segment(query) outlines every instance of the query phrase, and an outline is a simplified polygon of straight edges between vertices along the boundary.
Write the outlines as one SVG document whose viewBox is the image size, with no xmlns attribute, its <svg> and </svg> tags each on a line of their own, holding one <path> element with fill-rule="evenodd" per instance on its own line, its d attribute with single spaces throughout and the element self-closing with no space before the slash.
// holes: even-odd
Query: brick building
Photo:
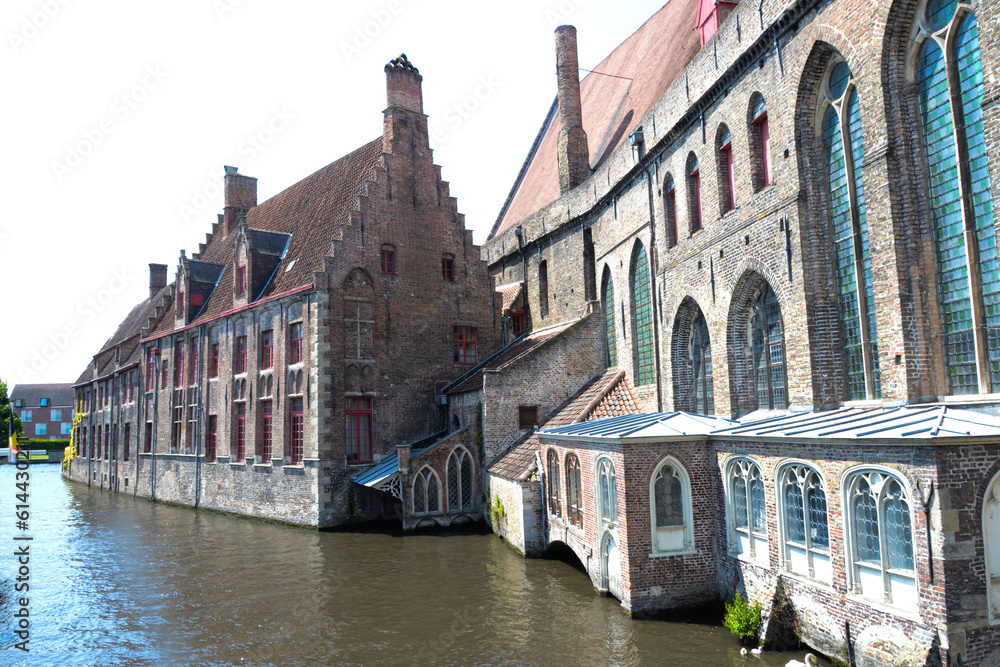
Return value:
<svg viewBox="0 0 1000 667">
<path fill-rule="evenodd" d="M 20 417 L 23 431 L 21 438 L 58 439 L 69 439 L 74 415 L 74 392 L 70 383 L 56 383 L 54 384 L 27 384 L 16 385 L 10 393 L 12 407 Z"/>
<path fill-rule="evenodd" d="M 400 456 L 396 446 L 446 431 L 439 390 L 499 347 L 501 336 L 490 277 L 429 147 L 419 72 L 403 55 L 385 66 L 388 99 L 382 135 L 259 205 L 256 180 L 226 167 L 224 211 L 196 253 L 179 252 L 175 282 L 167 285 L 165 265 L 151 265 L 149 299 L 136 306 L 76 383 L 82 415 L 77 434 L 78 455 L 66 473 L 73 479 L 148 498 L 315 527 L 328 527 L 376 516 L 402 516 L 402 496 L 350 482 L 353 477 Z M 439 478 L 446 480 L 448 454 L 462 447 L 458 478 L 465 483 L 463 515 L 478 519 L 482 494 L 477 453 L 458 432 L 434 449 Z"/>
<path fill-rule="evenodd" d="M 596 320 L 597 347 L 580 350 L 569 373 L 547 375 L 542 406 L 535 378 L 512 363 L 484 371 L 482 392 L 461 405 L 482 402 L 490 517 L 494 530 L 525 554 L 564 544 L 578 555 L 598 589 L 619 598 L 630 612 L 653 612 L 745 591 L 771 614 L 778 591 L 791 600 L 798 636 L 820 651 L 864 665 L 1000 664 L 1000 375 L 1000 324 L 994 303 L 1000 286 L 990 175 L 1000 173 L 995 143 L 1000 126 L 996 5 L 981 2 L 814 0 L 733 4 L 672 0 L 580 81 L 573 27 L 556 29 L 557 95 L 482 251 L 499 294 L 507 337 L 520 325 L 524 341 Z M 634 405 L 618 400 L 619 417 L 599 421 L 578 415 L 560 427 L 565 407 L 612 372 L 631 388 Z M 534 366 L 558 366 L 561 332 L 532 350 Z M 516 431 L 521 411 L 537 402 L 539 430 Z M 779 644 L 782 623 L 768 621 L 766 639 Z"/>
</svg>

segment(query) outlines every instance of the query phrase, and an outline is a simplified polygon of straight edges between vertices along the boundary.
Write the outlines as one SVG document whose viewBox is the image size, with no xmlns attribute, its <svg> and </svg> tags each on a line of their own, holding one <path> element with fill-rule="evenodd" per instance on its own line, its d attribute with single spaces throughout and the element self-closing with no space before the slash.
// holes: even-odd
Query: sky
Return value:
<svg viewBox="0 0 1000 667">
<path fill-rule="evenodd" d="M 0 84 L 8 97 L 0 107 L 0 182 L 7 213 L 0 216 L 0 264 L 8 306 L 0 317 L 0 378 L 9 383 L 74 382 L 132 307 L 148 296 L 148 263 L 167 263 L 172 281 L 181 249 L 194 253 L 222 209 L 223 165 L 257 178 L 259 203 L 381 134 L 385 94 L 384 63 L 404 52 L 420 71 L 434 157 L 478 244 L 484 243 L 556 92 L 553 30 L 566 22 L 578 28 L 580 68 L 591 69 L 663 5 L 663 0 L 512 0 L 502 3 L 443 0 L 172 0 L 168 2 L 125 0 L 4 0 L 0 9 Z"/>
</svg>

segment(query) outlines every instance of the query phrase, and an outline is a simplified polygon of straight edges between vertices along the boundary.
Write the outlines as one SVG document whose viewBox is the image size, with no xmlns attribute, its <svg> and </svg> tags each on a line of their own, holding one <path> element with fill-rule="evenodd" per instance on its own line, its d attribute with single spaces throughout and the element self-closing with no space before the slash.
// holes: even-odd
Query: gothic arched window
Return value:
<svg viewBox="0 0 1000 667">
<path fill-rule="evenodd" d="M 976 16 L 967 7 L 954 0 L 928 0 L 925 14 L 920 17 L 915 72 L 920 94 L 924 144 L 938 268 L 937 274 L 949 392 L 953 394 L 986 393 L 1000 391 L 1000 266 L 997 255 L 987 149 L 983 120 L 983 73 Z"/>
<path fill-rule="evenodd" d="M 653 535 L 653 553 L 667 553 L 685 551 L 693 548 L 693 527 L 690 480 L 682 464 L 671 456 L 662 461 L 652 475 L 650 486 L 651 512 Z"/>
<path fill-rule="evenodd" d="M 568 453 L 565 460 L 567 517 L 572 525 L 583 528 L 583 509 L 581 487 L 581 475 L 579 459 L 574 453 Z"/>
<path fill-rule="evenodd" d="M 474 509 L 475 493 L 475 484 L 472 457 L 467 450 L 462 447 L 458 447 L 449 456 L 447 467 L 448 499 L 448 512 L 467 511 Z"/>
<path fill-rule="evenodd" d="M 778 500 L 782 530 L 782 558 L 785 569 L 792 572 L 829 583 L 832 579 L 826 493 L 823 480 L 814 468 L 799 464 L 789 464 L 781 468 L 778 474 Z"/>
<path fill-rule="evenodd" d="M 759 466 L 750 459 L 738 458 L 729 463 L 726 479 L 729 492 L 729 501 L 730 549 L 733 554 L 744 554 L 756 560 L 766 561 L 768 557 L 767 548 L 767 516 L 764 483 Z"/>
<path fill-rule="evenodd" d="M 549 513 L 557 516 L 561 516 L 560 484 L 561 478 L 559 467 L 559 459 L 558 455 L 554 449 L 549 449 L 547 455 L 547 474 L 546 478 Z"/>
<path fill-rule="evenodd" d="M 864 151 L 858 93 L 846 62 L 840 61 L 830 66 L 823 92 L 826 108 L 823 114 L 822 131 L 826 162 L 835 249 L 835 277 L 838 293 L 842 342 L 844 349 L 849 400 L 881 399 L 876 323 L 864 188 L 861 167 L 864 160 Z"/>
<path fill-rule="evenodd" d="M 424 467 L 415 477 L 413 485 L 413 513 L 416 515 L 440 513 L 440 484 L 437 474 L 430 467 Z"/>
<path fill-rule="evenodd" d="M 787 403 L 786 396 L 784 340 L 780 308 L 777 297 L 765 281 L 759 289 L 750 306 L 749 328 L 751 336 L 752 368 L 756 392 L 758 409 L 784 409 Z"/>
<path fill-rule="evenodd" d="M 607 357 L 608 367 L 613 367 L 617 366 L 617 349 L 615 309 L 614 287 L 610 270 L 606 268 L 604 274 L 602 289 L 602 301 L 604 308 L 606 331 L 608 359 Z"/>
<path fill-rule="evenodd" d="M 642 244 L 638 243 L 634 250 L 630 274 L 631 282 L 632 309 L 636 363 L 636 385 L 640 386 L 655 383 L 655 355 L 653 335 L 653 319 L 650 274 L 646 254 Z"/>
</svg>

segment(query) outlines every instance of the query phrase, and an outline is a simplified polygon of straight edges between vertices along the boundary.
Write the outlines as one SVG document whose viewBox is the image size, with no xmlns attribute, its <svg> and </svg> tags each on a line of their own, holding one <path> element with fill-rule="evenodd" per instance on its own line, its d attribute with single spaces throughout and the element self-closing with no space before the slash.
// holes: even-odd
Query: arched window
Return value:
<svg viewBox="0 0 1000 667">
<path fill-rule="evenodd" d="M 595 249 L 592 234 L 592 230 L 588 228 L 583 231 L 583 257 L 585 288 L 585 299 L 591 301 L 596 299 L 596 276 Z"/>
<path fill-rule="evenodd" d="M 692 299 L 685 299 L 675 317 L 672 339 L 672 360 L 675 409 L 691 411 L 701 414 L 710 415 L 714 414 L 714 397 L 711 350 L 708 328 L 702 311 Z"/>
<path fill-rule="evenodd" d="M 645 251 L 641 243 L 637 243 L 632 258 L 630 275 L 631 279 L 632 309 L 635 351 L 636 385 L 641 386 L 655 382 L 655 354 L 653 336 L 653 319 L 651 289 L 648 262 Z"/>
<path fill-rule="evenodd" d="M 688 192 L 689 224 L 689 233 L 693 234 L 697 231 L 703 228 L 703 221 L 702 194 L 700 172 L 697 156 L 692 151 L 688 158 L 686 168 Z"/>
<path fill-rule="evenodd" d="M 995 623 L 1000 622 L 1000 475 L 996 475 L 988 489 L 984 499 L 983 514 L 984 546 L 986 571 L 987 575 L 987 591 L 990 622 Z"/>
<path fill-rule="evenodd" d="M 754 159 L 754 184 L 755 190 L 759 190 L 770 184 L 773 180 L 773 175 L 770 151 L 770 132 L 766 104 L 764 98 L 758 93 L 752 99 L 750 110 L 750 124 L 749 133 L 751 148 L 751 154 Z"/>
<path fill-rule="evenodd" d="M 729 499 L 730 550 L 736 554 L 745 554 L 753 559 L 766 562 L 768 558 L 767 545 L 767 519 L 764 484 L 758 465 L 749 459 L 740 458 L 728 463 L 726 480 L 728 485 Z"/>
<path fill-rule="evenodd" d="M 864 160 L 864 151 L 858 93 L 846 63 L 840 61 L 832 64 L 825 79 L 823 94 L 826 109 L 822 117 L 822 137 L 824 143 L 835 249 L 835 268 L 840 310 L 840 327 L 844 351 L 849 400 L 859 400 L 881 398 L 876 324 L 864 189 L 861 167 Z"/>
<path fill-rule="evenodd" d="M 938 265 L 937 278 L 942 320 L 945 361 L 951 394 L 1000 392 L 1000 307 L 1000 264 L 997 257 L 991 189 L 983 120 L 983 71 L 976 18 L 964 4 L 961 8 L 955 0 L 928 0 L 925 16 L 920 18 L 919 50 L 914 68 L 919 89 L 931 209 Z M 972 237 L 977 241 L 970 245 L 965 242 Z"/>
<path fill-rule="evenodd" d="M 463 447 L 457 447 L 449 456 L 447 467 L 448 499 L 448 512 L 467 511 L 474 509 L 475 501 L 475 482 L 472 457 Z"/>
<path fill-rule="evenodd" d="M 547 317 L 549 310 L 548 287 L 548 282 L 547 261 L 542 261 L 539 265 L 538 271 L 539 291 L 539 308 L 541 317 Z"/>
<path fill-rule="evenodd" d="M 565 460 L 567 499 L 566 497 L 567 510 L 567 517 L 571 524 L 579 528 L 583 528 L 583 509 L 581 487 L 581 475 L 579 459 L 574 453 L 568 453 Z"/>
<path fill-rule="evenodd" d="M 826 493 L 823 481 L 817 471 L 810 467 L 798 464 L 790 464 L 781 468 L 778 474 L 778 498 L 782 530 L 782 560 L 786 570 L 828 583 L 832 581 Z"/>
<path fill-rule="evenodd" d="M 607 357 L 608 367 L 613 367 L 617 366 L 617 345 L 615 319 L 616 319 L 615 308 L 614 288 L 610 270 L 605 268 L 602 287 L 602 300 L 604 308 L 604 312 L 606 328 L 607 347 L 608 359 Z"/>
<path fill-rule="evenodd" d="M 561 516 L 560 484 L 561 480 L 558 455 L 554 449 L 549 449 L 547 455 L 547 470 L 546 481 L 549 513 L 557 516 Z"/>
<path fill-rule="evenodd" d="M 668 248 L 676 246 L 678 242 L 677 208 L 676 203 L 676 188 L 672 175 L 667 174 L 663 187 L 663 196 L 665 223 L 667 244 Z"/>
<path fill-rule="evenodd" d="M 786 405 L 786 396 L 783 329 L 779 303 L 776 296 L 765 281 L 759 289 L 755 299 L 751 303 L 749 328 L 751 333 L 752 373 L 755 384 L 758 409 L 784 409 Z"/>
<path fill-rule="evenodd" d="M 618 517 L 617 488 L 615 467 L 611 460 L 605 457 L 598 460 L 597 467 L 598 506 L 601 525 L 604 529 L 611 528 L 617 525 Z"/>
<path fill-rule="evenodd" d="M 735 183 L 735 169 L 730 129 L 724 124 L 719 125 L 716 142 L 717 148 L 718 197 L 720 208 L 720 216 L 735 208 L 736 204 L 735 199 L 736 188 Z"/>
<path fill-rule="evenodd" d="M 845 479 L 845 506 L 847 513 L 847 535 L 850 545 L 848 552 L 848 582 L 854 592 L 874 600 L 909 609 L 916 609 L 917 599 L 913 536 L 910 509 L 910 498 L 906 487 L 896 476 L 880 470 L 860 470 L 852 473 Z"/>
<path fill-rule="evenodd" d="M 437 474 L 430 467 L 424 467 L 416 476 L 413 483 L 413 515 L 422 515 L 440 513 L 440 484 Z"/>
<path fill-rule="evenodd" d="M 651 512 L 653 536 L 653 553 L 671 553 L 687 551 L 693 548 L 693 528 L 690 481 L 686 471 L 679 461 L 668 456 L 656 469 L 651 477 L 650 488 Z"/>
</svg>

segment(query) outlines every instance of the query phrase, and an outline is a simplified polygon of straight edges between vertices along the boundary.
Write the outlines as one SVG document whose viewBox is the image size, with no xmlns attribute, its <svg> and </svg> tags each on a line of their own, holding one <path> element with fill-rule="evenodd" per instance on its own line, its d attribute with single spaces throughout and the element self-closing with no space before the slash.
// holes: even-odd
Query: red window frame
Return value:
<svg viewBox="0 0 1000 667">
<path fill-rule="evenodd" d="M 210 378 L 217 378 L 219 374 L 219 364 L 220 356 L 219 343 L 211 343 L 210 364 Z"/>
<path fill-rule="evenodd" d="M 147 422 L 145 427 L 146 435 L 145 433 L 144 453 L 150 453 L 152 449 L 153 433 L 153 426 L 152 422 Z"/>
<path fill-rule="evenodd" d="M 348 463 L 365 463 L 373 461 L 373 418 L 372 399 L 363 397 L 348 397 L 347 402 L 346 414 L 347 428 L 347 449 L 346 453 Z"/>
<path fill-rule="evenodd" d="M 455 363 L 466 365 L 475 365 L 477 362 L 477 329 L 474 327 L 454 326 L 454 359 Z"/>
<path fill-rule="evenodd" d="M 726 170 L 726 174 L 728 186 L 728 203 L 727 212 L 736 208 L 735 196 L 735 167 L 731 140 L 720 147 L 720 151 L 725 152 Z"/>
<path fill-rule="evenodd" d="M 235 406 L 235 418 L 236 422 L 234 432 L 234 446 L 233 459 L 240 462 L 245 460 L 246 415 L 246 403 L 237 403 Z"/>
<path fill-rule="evenodd" d="M 237 268 L 236 283 L 236 292 L 237 296 L 243 296 L 246 292 L 246 265 Z"/>
<path fill-rule="evenodd" d="M 265 463 L 270 461 L 272 457 L 272 432 L 273 402 L 270 400 L 261 401 L 261 441 L 260 454 L 261 462 Z"/>
<path fill-rule="evenodd" d="M 198 383 L 199 379 L 200 353 L 198 337 L 193 337 L 191 340 L 189 367 L 188 371 L 189 379 L 188 378 L 189 385 L 194 385 Z"/>
<path fill-rule="evenodd" d="M 383 274 L 395 274 L 394 254 L 394 250 L 385 249 L 381 249 L 381 269 Z"/>
<path fill-rule="evenodd" d="M 511 312 L 511 319 L 513 332 L 516 337 L 524 333 L 525 327 L 525 313 L 522 311 Z"/>
<path fill-rule="evenodd" d="M 450 257 L 442 257 L 442 275 L 444 280 L 449 281 L 454 281 L 454 260 Z"/>
<path fill-rule="evenodd" d="M 771 158 L 770 143 L 771 145 L 767 110 L 766 110 L 753 120 L 753 124 L 757 126 L 758 136 L 760 143 L 762 157 L 763 179 L 763 186 L 770 185 L 773 181 L 773 170 Z"/>
<path fill-rule="evenodd" d="M 302 331 L 302 322 L 298 322 L 290 324 L 290 348 L 289 363 L 290 365 L 299 363 L 303 360 L 302 355 L 303 350 L 302 345 L 303 338 Z"/>
<path fill-rule="evenodd" d="M 183 340 L 175 342 L 174 359 L 174 387 L 179 388 L 183 386 L 184 376 L 184 364 L 185 344 Z"/>
<path fill-rule="evenodd" d="M 290 402 L 290 445 L 289 450 L 291 465 L 301 465 L 303 458 L 303 427 L 304 423 L 303 406 L 303 398 L 293 398 Z"/>
<path fill-rule="evenodd" d="M 273 365 L 273 330 L 269 330 L 261 332 L 261 369 L 270 369 Z"/>
<path fill-rule="evenodd" d="M 205 455 L 207 461 L 212 462 L 216 461 L 217 451 L 217 438 L 218 434 L 217 425 L 217 415 L 210 415 L 208 423 L 208 441 Z"/>
<path fill-rule="evenodd" d="M 168 367 L 167 360 L 161 357 L 160 371 L 161 375 L 161 389 L 166 389 L 168 384 Z"/>
<path fill-rule="evenodd" d="M 236 343 L 236 363 L 235 374 L 242 374 L 247 372 L 247 336 L 242 336 L 237 338 Z"/>
</svg>

